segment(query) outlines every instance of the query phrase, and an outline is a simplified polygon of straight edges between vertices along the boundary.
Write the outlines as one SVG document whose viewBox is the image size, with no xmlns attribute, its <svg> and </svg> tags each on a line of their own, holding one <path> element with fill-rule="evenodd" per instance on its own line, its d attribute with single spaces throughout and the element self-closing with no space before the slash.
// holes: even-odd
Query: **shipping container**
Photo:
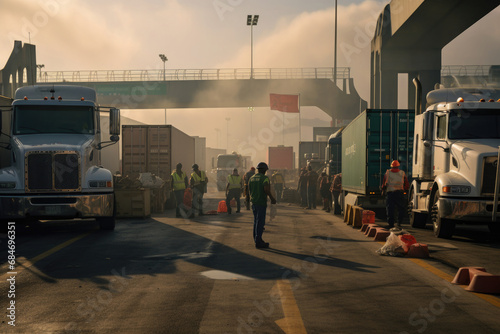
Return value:
<svg viewBox="0 0 500 334">
<path fill-rule="evenodd" d="M 267 158 L 269 168 L 273 170 L 290 170 L 294 169 L 294 155 L 293 146 L 287 147 L 280 145 L 276 147 L 269 147 L 268 150 L 268 160 Z"/>
<path fill-rule="evenodd" d="M 122 125 L 122 174 L 132 177 L 136 177 L 139 173 L 150 172 L 169 182 L 171 173 L 174 170 L 177 163 L 182 163 L 184 172 L 189 175 L 191 171 L 191 167 L 195 162 L 195 139 L 176 128 L 170 125 Z"/>
<path fill-rule="evenodd" d="M 351 200 L 356 196 L 359 206 L 364 199 L 370 199 L 372 206 L 381 205 L 380 187 L 386 170 L 390 168 L 391 160 L 398 160 L 401 165 L 400 169 L 404 170 L 407 176 L 411 176 L 411 168 L 414 126 L 414 110 L 406 110 L 367 109 L 349 124 L 342 132 L 342 183 L 343 191 L 355 196 L 351 196 Z"/>
</svg>

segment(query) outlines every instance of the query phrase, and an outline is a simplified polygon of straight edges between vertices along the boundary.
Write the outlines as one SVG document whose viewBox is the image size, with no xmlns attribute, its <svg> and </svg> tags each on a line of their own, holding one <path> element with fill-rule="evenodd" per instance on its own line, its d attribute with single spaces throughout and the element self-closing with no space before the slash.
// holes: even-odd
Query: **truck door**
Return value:
<svg viewBox="0 0 500 334">
<path fill-rule="evenodd" d="M 433 175 L 435 176 L 449 171 L 449 153 L 445 152 L 445 148 L 448 148 L 448 144 L 446 140 L 447 136 L 447 118 L 446 114 L 437 114 L 435 118 L 435 139 L 433 147 Z"/>
</svg>

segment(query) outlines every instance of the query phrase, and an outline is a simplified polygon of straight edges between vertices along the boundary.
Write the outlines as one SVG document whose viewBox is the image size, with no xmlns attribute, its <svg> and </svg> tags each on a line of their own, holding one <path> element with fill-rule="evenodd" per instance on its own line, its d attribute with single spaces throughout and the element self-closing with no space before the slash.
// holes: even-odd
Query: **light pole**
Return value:
<svg viewBox="0 0 500 334">
<path fill-rule="evenodd" d="M 254 107 L 248 107 L 248 109 L 250 112 L 250 137 L 251 137 L 253 132 L 252 129 L 252 114 L 254 110 Z"/>
<path fill-rule="evenodd" d="M 42 68 L 46 67 L 45 66 L 44 64 L 37 64 L 36 66 L 39 70 L 39 74 L 40 72 L 39 77 L 41 83 L 42 80 Z"/>
<path fill-rule="evenodd" d="M 229 121 L 232 120 L 228 117 L 225 118 L 225 119 L 227 123 L 226 134 L 226 152 L 228 152 L 228 137 L 229 137 L 228 133 L 229 125 Z"/>
<path fill-rule="evenodd" d="M 337 0 L 335 0 L 335 26 L 334 45 L 334 81 L 336 85 L 337 83 Z"/>
<path fill-rule="evenodd" d="M 166 83 L 165 85 L 166 77 L 166 70 L 165 65 L 166 67 L 166 61 L 168 61 L 167 56 L 166 58 L 165 54 L 159 54 L 159 56 L 163 63 L 163 79 L 165 86 L 165 101 L 166 99 Z M 165 118 L 165 126 L 167 123 L 167 110 L 168 109 L 164 108 Z M 166 101 L 165 102 L 166 104 Z"/>
<path fill-rule="evenodd" d="M 253 26 L 256 26 L 258 22 L 259 16 L 260 15 L 248 15 L 247 18 L 247 26 L 248 24 L 251 28 L 251 73 L 250 78 L 253 79 Z"/>
</svg>

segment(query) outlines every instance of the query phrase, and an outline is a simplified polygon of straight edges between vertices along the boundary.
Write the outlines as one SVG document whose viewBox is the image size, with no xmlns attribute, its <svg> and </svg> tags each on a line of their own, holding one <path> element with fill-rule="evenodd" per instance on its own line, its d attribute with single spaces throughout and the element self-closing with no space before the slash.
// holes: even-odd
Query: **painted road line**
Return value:
<svg viewBox="0 0 500 334">
<path fill-rule="evenodd" d="M 298 306 L 295 299 L 291 285 L 289 280 L 279 280 L 276 285 L 278 291 L 282 306 L 284 317 L 285 318 L 275 321 L 278 326 L 287 334 L 307 334 Z"/>
<path fill-rule="evenodd" d="M 43 253 L 36 256 L 29 260 L 23 257 L 19 257 L 16 261 L 16 273 L 18 274 L 24 270 L 32 266 L 37 262 L 68 246 L 77 241 L 89 235 L 91 233 L 86 233 L 81 235 L 80 235 L 64 242 L 48 250 Z M 0 272 L 7 272 L 8 270 L 8 263 L 6 263 L 0 267 Z M 6 280 L 10 275 L 6 273 L 0 276 L 0 282 Z"/>
</svg>

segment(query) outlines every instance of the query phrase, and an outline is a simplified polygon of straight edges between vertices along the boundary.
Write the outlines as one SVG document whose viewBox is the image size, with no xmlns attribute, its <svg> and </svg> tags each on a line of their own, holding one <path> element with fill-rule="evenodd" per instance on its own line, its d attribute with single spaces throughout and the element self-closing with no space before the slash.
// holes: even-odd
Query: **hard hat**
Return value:
<svg viewBox="0 0 500 334">
<path fill-rule="evenodd" d="M 252 167 L 249 169 L 255 171 L 255 167 Z"/>
<path fill-rule="evenodd" d="M 391 166 L 391 168 L 399 167 L 400 165 L 400 164 L 397 160 L 393 160 L 390 166 Z"/>
<path fill-rule="evenodd" d="M 238 170 L 239 169 L 235 168 L 232 170 L 238 172 Z"/>
<path fill-rule="evenodd" d="M 180 163 L 179 162 L 176 166 L 176 168 L 181 169 L 182 168 L 182 164 Z"/>
<path fill-rule="evenodd" d="M 200 167 L 196 164 L 193 164 L 192 167 L 192 169 L 197 169 Z"/>
<path fill-rule="evenodd" d="M 262 162 L 261 162 L 257 165 L 257 169 L 263 169 L 268 170 L 268 165 L 266 163 Z"/>
</svg>

